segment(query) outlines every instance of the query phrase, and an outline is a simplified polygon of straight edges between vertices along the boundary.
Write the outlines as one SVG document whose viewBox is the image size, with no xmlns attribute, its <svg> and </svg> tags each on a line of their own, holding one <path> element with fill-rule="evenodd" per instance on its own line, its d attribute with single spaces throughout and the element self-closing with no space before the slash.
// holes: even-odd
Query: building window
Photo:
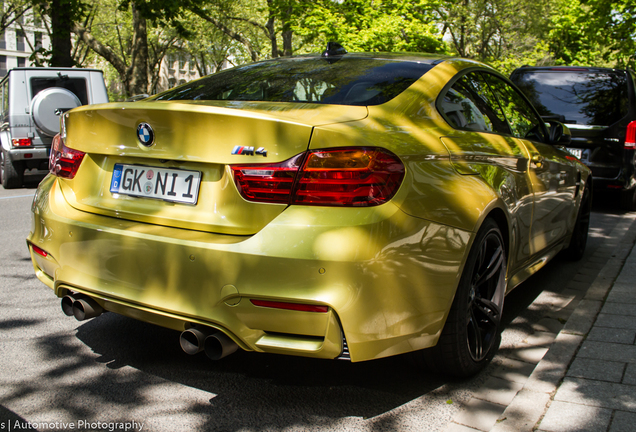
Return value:
<svg viewBox="0 0 636 432">
<path fill-rule="evenodd" d="M 171 78 L 170 77 L 168 81 L 169 85 L 169 88 L 171 88 L 175 86 L 176 84 L 176 78 L 172 77 Z"/>
<path fill-rule="evenodd" d="M 35 42 L 34 46 L 34 50 L 38 50 L 38 49 L 42 48 L 42 37 L 43 37 L 41 32 L 35 32 L 34 35 L 34 40 Z"/>
<path fill-rule="evenodd" d="M 25 51 L 25 35 L 23 31 L 21 30 L 16 30 L 16 47 L 17 51 Z"/>
<path fill-rule="evenodd" d="M 180 56 L 179 59 L 179 69 L 182 71 L 186 70 L 185 69 L 185 58 L 182 56 Z"/>
<path fill-rule="evenodd" d="M 18 57 L 17 60 L 17 66 L 20 67 L 25 67 L 26 65 L 26 58 L 22 57 Z"/>
<path fill-rule="evenodd" d="M 196 66 L 195 59 L 192 57 L 190 57 L 189 60 L 189 68 L 190 72 L 194 72 L 196 69 L 195 64 Z"/>
<path fill-rule="evenodd" d="M 0 33 L 0 49 L 6 49 L 6 43 L 5 34 L 3 31 L 1 35 Z"/>
<path fill-rule="evenodd" d="M 0 76 L 2 77 L 6 76 L 7 72 L 7 57 L 5 56 L 0 56 Z"/>
<path fill-rule="evenodd" d="M 174 71 L 175 69 L 175 56 L 172 54 L 171 53 L 168 57 L 168 66 L 171 71 Z"/>
</svg>

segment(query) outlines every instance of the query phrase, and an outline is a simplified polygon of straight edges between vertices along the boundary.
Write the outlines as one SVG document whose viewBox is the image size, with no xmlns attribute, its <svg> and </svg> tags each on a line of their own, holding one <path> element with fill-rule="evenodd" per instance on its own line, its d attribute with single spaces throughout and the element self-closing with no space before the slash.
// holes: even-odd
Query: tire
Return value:
<svg viewBox="0 0 636 432">
<path fill-rule="evenodd" d="M 425 364 L 442 373 L 460 378 L 472 376 L 489 364 L 499 347 L 500 339 L 500 327 L 506 284 L 506 250 L 501 232 L 497 224 L 491 219 L 487 219 L 477 234 L 468 256 L 453 303 L 439 341 L 435 347 L 421 352 Z"/>
<path fill-rule="evenodd" d="M 592 197 L 590 188 L 587 186 L 584 190 L 572 235 L 570 245 L 562 252 L 567 259 L 578 261 L 583 258 L 586 246 L 588 235 L 590 218 Z"/>
<path fill-rule="evenodd" d="M 621 191 L 621 209 L 628 211 L 636 211 L 636 187 L 631 189 Z"/>
<path fill-rule="evenodd" d="M 23 183 L 23 178 L 24 170 L 21 166 L 21 164 L 16 164 L 11 161 L 7 152 L 3 148 L 0 152 L 0 179 L 5 190 L 6 189 L 13 189 L 21 187 Z"/>
</svg>

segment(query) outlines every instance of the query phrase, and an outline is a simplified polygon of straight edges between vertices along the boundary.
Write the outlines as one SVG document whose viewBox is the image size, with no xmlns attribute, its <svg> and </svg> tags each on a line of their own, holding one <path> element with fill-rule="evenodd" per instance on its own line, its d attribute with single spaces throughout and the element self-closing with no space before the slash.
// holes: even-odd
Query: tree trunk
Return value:
<svg viewBox="0 0 636 432">
<path fill-rule="evenodd" d="M 283 52 L 283 56 L 291 56 L 293 53 L 292 46 L 292 42 L 293 32 L 290 21 L 293 11 L 292 7 L 288 7 L 281 17 L 282 25 Z"/>
<path fill-rule="evenodd" d="M 73 24 L 73 20 L 69 13 L 68 5 L 62 0 L 51 0 L 50 7 L 50 12 L 52 32 L 51 38 L 52 54 L 50 64 L 53 67 L 72 67 L 74 64 L 71 54 L 72 47 L 71 38 L 71 28 Z"/>
<path fill-rule="evenodd" d="M 146 93 L 148 93 L 148 59 L 149 61 L 146 19 L 142 17 L 134 3 L 132 5 L 134 35 L 133 46 L 131 58 L 131 68 L 128 89 L 129 96 Z"/>
</svg>

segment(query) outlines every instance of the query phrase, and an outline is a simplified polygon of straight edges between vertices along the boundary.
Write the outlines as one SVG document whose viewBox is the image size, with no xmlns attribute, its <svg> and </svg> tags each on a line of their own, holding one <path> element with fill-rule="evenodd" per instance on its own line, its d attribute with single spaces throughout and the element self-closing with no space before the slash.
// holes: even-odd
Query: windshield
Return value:
<svg viewBox="0 0 636 432">
<path fill-rule="evenodd" d="M 542 116 L 551 117 L 562 122 L 572 124 L 609 126 L 624 117 L 628 112 L 628 99 L 626 78 L 624 73 L 617 72 L 571 71 L 530 71 L 519 73 L 511 78 L 528 97 Z"/>
<path fill-rule="evenodd" d="M 309 57 L 278 59 L 254 63 L 225 70 L 167 91 L 151 99 L 158 100 L 230 100 L 287 102 L 367 106 L 381 104 L 394 98 L 431 69 L 433 65 L 406 61 L 350 57 L 344 56 L 339 59 L 328 59 Z"/>
</svg>

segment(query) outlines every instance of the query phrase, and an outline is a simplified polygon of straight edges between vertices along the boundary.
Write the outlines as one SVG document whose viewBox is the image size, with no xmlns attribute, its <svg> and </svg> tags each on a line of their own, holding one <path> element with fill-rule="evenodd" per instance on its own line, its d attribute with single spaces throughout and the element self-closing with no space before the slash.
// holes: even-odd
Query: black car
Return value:
<svg viewBox="0 0 636 432">
<path fill-rule="evenodd" d="M 594 180 L 595 189 L 616 189 L 620 191 L 622 206 L 628 210 L 636 210 L 635 150 L 636 146 L 636 76 L 633 70 L 586 67 L 521 67 L 514 71 L 510 78 L 530 99 L 544 119 L 554 119 L 566 124 L 572 133 L 572 140 L 568 150 L 591 168 Z"/>
</svg>

